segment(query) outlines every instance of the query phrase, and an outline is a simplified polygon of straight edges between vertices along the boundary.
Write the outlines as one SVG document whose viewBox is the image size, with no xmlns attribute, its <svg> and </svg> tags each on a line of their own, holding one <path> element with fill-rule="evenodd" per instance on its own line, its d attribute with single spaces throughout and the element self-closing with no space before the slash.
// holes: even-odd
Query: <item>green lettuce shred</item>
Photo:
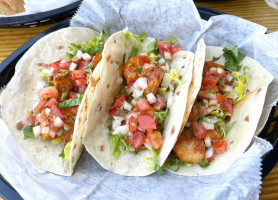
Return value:
<svg viewBox="0 0 278 200">
<path fill-rule="evenodd" d="M 176 44 L 179 45 L 182 49 L 183 47 L 178 39 L 174 38 L 171 38 L 171 39 L 164 41 L 172 44 Z"/>
<path fill-rule="evenodd" d="M 70 162 L 72 161 L 70 157 L 70 151 L 72 142 L 70 142 L 66 144 L 66 145 L 62 151 L 59 155 L 59 157 L 61 157 L 63 161 L 64 162 L 68 161 L 66 162 Z"/>
<path fill-rule="evenodd" d="M 151 148 L 152 154 L 152 156 L 150 157 L 145 156 L 143 159 L 146 164 L 148 165 L 148 169 L 146 170 L 150 171 L 154 170 L 157 174 L 162 175 L 164 174 L 160 165 L 157 154 L 158 154 L 156 149 Z"/>
<path fill-rule="evenodd" d="M 23 130 L 24 135 L 24 139 L 29 139 L 33 134 L 33 127 L 35 126 L 29 125 L 31 126 L 26 126 Z"/>
<path fill-rule="evenodd" d="M 134 38 L 137 42 L 140 47 L 142 47 L 142 43 L 139 37 L 139 36 L 136 35 L 128 30 L 128 27 L 124 28 L 126 29 L 122 29 L 124 30 L 122 31 L 126 38 L 129 39 Z M 143 38 L 145 38 L 141 36 L 141 40 Z"/>
<path fill-rule="evenodd" d="M 234 90 L 237 94 L 239 96 L 235 99 L 234 100 L 233 104 L 235 104 L 241 101 L 246 96 L 245 91 L 245 87 L 249 84 L 249 80 L 248 76 L 244 74 L 242 76 L 240 72 L 232 72 L 232 75 L 234 79 L 234 81 L 236 81 L 234 89 Z"/>
<path fill-rule="evenodd" d="M 80 105 L 83 97 L 83 94 L 78 94 L 76 99 L 69 99 L 62 102 L 58 104 L 58 107 L 61 109 L 73 106 L 77 106 Z"/>
</svg>

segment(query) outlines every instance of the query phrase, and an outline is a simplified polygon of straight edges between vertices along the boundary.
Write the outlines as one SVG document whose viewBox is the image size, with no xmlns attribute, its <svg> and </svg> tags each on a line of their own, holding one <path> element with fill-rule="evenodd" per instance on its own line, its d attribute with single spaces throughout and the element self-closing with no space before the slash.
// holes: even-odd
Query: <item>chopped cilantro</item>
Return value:
<svg viewBox="0 0 278 200">
<path fill-rule="evenodd" d="M 134 47 L 133 46 L 129 57 L 131 58 L 132 57 L 136 57 L 138 53 L 138 48 Z"/>
<path fill-rule="evenodd" d="M 33 134 L 33 127 L 35 126 L 33 126 L 29 125 L 31 126 L 26 126 L 23 131 L 24 135 L 24 139 L 29 139 Z"/>
<path fill-rule="evenodd" d="M 184 163 L 177 158 L 172 152 L 168 157 L 167 161 L 165 163 L 165 167 L 170 170 L 176 172 L 180 169 L 180 166 L 184 164 Z M 176 166 L 176 168 L 174 168 L 172 167 Z"/>
<path fill-rule="evenodd" d="M 96 55 L 97 53 L 102 51 L 104 47 L 104 44 L 108 37 L 108 35 L 106 31 L 107 30 L 102 29 L 101 34 L 100 32 L 99 36 L 91 38 L 88 44 L 86 45 L 85 52 L 91 55 Z"/>
<path fill-rule="evenodd" d="M 54 86 L 54 83 L 53 82 L 49 82 L 48 81 L 47 86 Z"/>
<path fill-rule="evenodd" d="M 217 57 L 215 57 L 213 56 L 212 62 L 215 62 L 220 59 L 221 56 Z"/>
<path fill-rule="evenodd" d="M 139 36 L 140 41 L 143 42 L 145 42 L 143 41 L 147 38 L 147 34 L 144 32 L 142 32 Z"/>
<path fill-rule="evenodd" d="M 240 52 L 237 47 L 236 45 L 233 46 L 229 48 L 224 47 L 222 51 L 224 52 L 223 55 L 224 56 L 226 60 L 225 61 L 224 67 L 225 69 L 233 72 L 234 71 L 238 71 L 240 70 L 242 66 L 238 64 L 245 58 L 246 55 Z"/>
<path fill-rule="evenodd" d="M 222 86 L 225 84 L 225 78 L 221 78 L 223 77 L 219 78 L 218 83 L 217 81 L 217 86 L 221 87 Z"/>
<path fill-rule="evenodd" d="M 209 166 L 211 164 L 206 160 L 202 161 L 199 163 L 199 165 L 200 167 L 205 168 Z"/>
<path fill-rule="evenodd" d="M 142 67 L 138 68 L 135 70 L 139 73 L 140 73 L 144 70 L 143 69 Z"/>
</svg>

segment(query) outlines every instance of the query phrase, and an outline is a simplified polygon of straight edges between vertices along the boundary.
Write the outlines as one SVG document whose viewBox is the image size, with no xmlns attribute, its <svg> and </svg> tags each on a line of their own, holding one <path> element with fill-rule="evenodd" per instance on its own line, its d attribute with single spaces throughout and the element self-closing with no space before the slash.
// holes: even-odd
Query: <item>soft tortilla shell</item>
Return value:
<svg viewBox="0 0 278 200">
<path fill-rule="evenodd" d="M 115 98 L 119 93 L 121 89 L 122 79 L 119 70 L 119 64 L 122 62 L 124 54 L 126 54 L 126 61 L 130 54 L 131 48 L 136 45 L 136 41 L 133 39 L 127 40 L 121 31 L 112 35 L 108 40 L 105 45 L 103 53 L 103 67 L 100 73 L 100 80 L 98 80 L 95 91 L 95 95 L 88 113 L 87 129 L 82 140 L 86 149 L 99 163 L 104 168 L 115 173 L 128 176 L 145 176 L 154 172 L 147 170 L 148 166 L 143 159 L 145 156 L 150 157 L 153 153 L 149 150 L 141 151 L 136 155 L 124 152 L 122 154 L 117 160 L 112 155 L 113 149 L 111 140 L 108 135 L 109 130 L 106 125 L 106 122 L 109 116 L 108 112 Z M 181 76 L 182 85 L 177 87 L 174 102 L 165 121 L 165 129 L 163 135 L 164 139 L 164 143 L 159 152 L 159 160 L 161 165 L 162 165 L 170 152 L 180 131 L 182 124 L 185 111 L 189 85 L 191 81 L 193 64 L 193 53 L 181 51 L 174 55 L 172 65 L 182 71 Z M 147 45 L 154 40 L 153 38 L 148 38 L 144 41 L 142 51 L 146 52 Z"/>
<path fill-rule="evenodd" d="M 72 161 L 63 163 L 59 155 L 64 147 L 61 144 L 55 145 L 50 141 L 45 141 L 40 138 L 41 137 L 24 140 L 23 132 L 22 130 L 27 124 L 25 119 L 27 111 L 32 109 L 35 99 L 37 96 L 37 91 L 36 86 L 39 79 L 38 73 L 44 68 L 48 68 L 48 64 L 64 56 L 67 50 L 67 46 L 71 43 L 82 44 L 86 44 L 90 38 L 98 35 L 98 33 L 88 28 L 65 28 L 50 34 L 41 39 L 32 46 L 24 55 L 17 64 L 16 67 L 15 74 L 3 92 L 2 113 L 3 119 L 14 137 L 24 151 L 38 169 L 49 171 L 61 175 L 71 175 L 74 167 L 82 151 L 83 147 L 81 140 L 82 135 L 85 129 L 86 113 L 92 98 L 93 98 L 94 85 L 94 81 L 91 81 L 87 91 L 85 93 L 76 118 L 72 143 L 70 154 Z"/>
<path fill-rule="evenodd" d="M 223 154 L 216 155 L 215 159 L 210 165 L 210 166 L 204 169 L 197 165 L 188 166 L 184 165 L 180 167 L 179 172 L 174 172 L 181 175 L 194 176 L 199 176 L 216 174 L 221 173 L 225 171 L 231 166 L 234 161 L 242 155 L 251 142 L 256 130 L 257 125 L 261 115 L 265 99 L 267 88 L 270 83 L 273 79 L 272 75 L 263 68 L 259 63 L 252 59 L 247 57 L 240 63 L 244 66 L 249 66 L 251 71 L 247 72 L 250 78 L 250 82 L 247 88 L 249 91 L 248 96 L 243 100 L 234 106 L 233 110 L 233 114 L 229 124 L 236 122 L 232 128 L 227 135 L 226 139 L 227 143 L 227 151 Z M 223 53 L 222 48 L 216 47 L 206 47 L 206 56 L 205 60 L 210 61 L 215 57 L 219 57 Z M 222 57 L 216 62 L 223 65 L 225 61 Z M 196 93 L 192 92 L 193 93 L 189 94 L 195 96 Z M 197 53 L 194 57 L 198 57 Z M 201 76 L 203 71 L 200 71 Z M 201 81 L 198 85 L 201 85 Z"/>
</svg>

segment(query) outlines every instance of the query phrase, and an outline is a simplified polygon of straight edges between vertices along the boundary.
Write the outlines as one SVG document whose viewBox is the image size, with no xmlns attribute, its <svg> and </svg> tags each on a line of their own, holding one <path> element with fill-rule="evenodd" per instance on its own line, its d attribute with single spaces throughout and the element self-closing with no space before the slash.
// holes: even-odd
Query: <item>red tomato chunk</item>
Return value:
<svg viewBox="0 0 278 200">
<path fill-rule="evenodd" d="M 145 112 L 150 110 L 151 108 L 151 107 L 147 101 L 146 99 L 140 99 L 140 100 L 136 102 L 136 106 L 140 112 Z"/>
<path fill-rule="evenodd" d="M 156 125 L 154 119 L 152 115 L 147 113 L 142 113 L 144 114 L 139 114 L 138 117 L 138 122 L 141 129 L 145 130 L 149 129 L 152 130 L 156 129 Z"/>
<path fill-rule="evenodd" d="M 213 146 L 214 152 L 217 154 L 221 154 L 225 153 L 226 149 L 226 140 L 219 140 L 215 142 L 214 141 Z"/>
</svg>

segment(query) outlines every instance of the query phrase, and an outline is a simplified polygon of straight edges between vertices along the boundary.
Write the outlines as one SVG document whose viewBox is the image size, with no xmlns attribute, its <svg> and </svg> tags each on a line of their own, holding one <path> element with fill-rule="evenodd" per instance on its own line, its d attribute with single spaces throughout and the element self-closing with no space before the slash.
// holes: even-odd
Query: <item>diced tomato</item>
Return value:
<svg viewBox="0 0 278 200">
<path fill-rule="evenodd" d="M 84 94 L 87 88 L 87 85 L 82 85 L 84 86 L 80 86 L 78 87 L 78 91 L 80 94 Z"/>
<path fill-rule="evenodd" d="M 214 141 L 213 146 L 214 152 L 217 154 L 221 154 L 225 153 L 226 149 L 226 140 L 219 140 L 215 142 Z"/>
<path fill-rule="evenodd" d="M 157 41 L 156 44 L 159 50 L 160 55 L 163 57 L 164 57 L 164 52 L 166 51 L 171 52 L 171 43 L 169 43 L 161 41 Z"/>
<path fill-rule="evenodd" d="M 115 108 L 111 108 L 109 111 L 109 115 L 112 116 L 120 116 L 121 108 L 119 107 L 113 107 Z"/>
<path fill-rule="evenodd" d="M 84 70 L 84 69 L 86 65 L 86 61 L 84 59 L 80 60 L 80 62 L 78 64 L 78 65 L 77 69 L 80 70 Z"/>
<path fill-rule="evenodd" d="M 178 44 L 177 46 L 171 47 L 171 53 L 172 55 L 179 51 L 183 50 L 182 49 Z"/>
<path fill-rule="evenodd" d="M 137 123 L 137 119 L 133 116 L 132 115 L 129 119 L 128 123 L 129 127 L 129 129 L 131 132 L 135 132 L 137 129 L 137 125 L 138 127 Z"/>
<path fill-rule="evenodd" d="M 214 154 L 209 158 L 207 158 L 208 162 L 210 162 L 214 161 L 215 157 Z"/>
<path fill-rule="evenodd" d="M 216 86 L 217 83 L 219 79 L 219 77 L 208 75 L 210 76 L 207 76 L 203 77 L 202 84 L 202 86 Z"/>
<path fill-rule="evenodd" d="M 137 118 L 138 120 L 139 125 L 142 130 L 146 130 L 149 129 L 151 130 L 156 129 L 156 125 L 154 119 L 154 118 L 151 114 L 147 113 L 141 113 L 143 114 L 139 114 Z"/>
<path fill-rule="evenodd" d="M 151 62 L 147 56 L 145 55 L 140 55 L 142 56 L 138 56 L 139 64 L 139 66 L 142 66 L 146 63 L 151 63 Z"/>
<path fill-rule="evenodd" d="M 26 118 L 26 119 L 30 124 L 34 126 L 35 124 L 35 119 L 34 115 L 30 113 Z"/>
<path fill-rule="evenodd" d="M 70 91 L 67 96 L 67 99 L 76 99 L 77 98 L 77 94 L 71 91 Z"/>
<path fill-rule="evenodd" d="M 59 95 L 59 93 L 56 87 L 54 86 L 49 86 L 51 87 L 47 87 L 40 89 L 40 91 L 38 93 L 39 96 L 45 99 L 53 98 L 57 98 Z"/>
<path fill-rule="evenodd" d="M 72 78 L 73 80 L 84 79 L 86 78 L 85 71 L 83 70 L 73 70 L 72 73 Z"/>
<path fill-rule="evenodd" d="M 226 98 L 225 101 L 225 103 L 224 101 L 221 105 L 220 103 L 220 108 L 223 110 L 228 111 L 226 112 L 232 113 L 233 107 L 233 99 L 231 98 Z"/>
<path fill-rule="evenodd" d="M 139 111 L 141 112 L 145 112 L 150 110 L 151 108 L 151 107 L 147 101 L 146 99 L 140 99 L 140 100 L 136 102 L 136 106 Z"/>
<path fill-rule="evenodd" d="M 166 104 L 163 97 L 162 96 L 158 96 L 156 99 L 156 101 L 153 105 L 153 107 L 157 110 L 162 110 L 166 105 Z"/>
<path fill-rule="evenodd" d="M 41 114 L 40 112 L 39 120 L 38 118 L 39 124 L 40 122 L 42 126 L 46 125 L 47 123 L 48 118 L 45 112 L 45 110 L 42 110 Z"/>
<path fill-rule="evenodd" d="M 220 93 L 216 93 L 217 100 L 220 104 L 224 102 L 225 101 L 225 97 Z"/>
<path fill-rule="evenodd" d="M 50 121 L 48 125 L 49 129 L 49 132 L 53 132 L 53 133 L 57 134 L 61 128 L 55 126 L 53 121 Z"/>
<path fill-rule="evenodd" d="M 46 100 L 42 99 L 41 98 L 38 104 L 34 109 L 34 112 L 38 114 L 39 113 L 43 110 L 47 102 Z"/>
<path fill-rule="evenodd" d="M 144 133 L 144 132 L 137 130 L 139 131 L 134 132 L 134 134 L 133 134 L 131 143 L 134 148 L 136 149 L 138 148 L 145 143 L 146 139 L 146 137 Z"/>
<path fill-rule="evenodd" d="M 64 116 L 64 115 L 60 109 L 55 105 L 52 105 L 51 108 L 51 112 L 57 117 L 63 118 Z"/>
<path fill-rule="evenodd" d="M 230 71 L 226 71 L 224 72 L 225 84 L 230 84 L 228 85 L 232 84 L 227 80 L 227 76 L 232 74 L 231 73 Z"/>
<path fill-rule="evenodd" d="M 59 72 L 60 68 L 59 70 L 59 65 L 60 61 L 56 61 L 56 62 L 51 63 L 48 65 L 50 70 L 54 72 L 55 73 Z"/>
<path fill-rule="evenodd" d="M 76 116 L 77 114 L 78 106 L 72 106 L 70 107 L 69 107 L 62 109 L 61 110 L 64 115 L 71 115 Z"/>
<path fill-rule="evenodd" d="M 194 136 L 198 138 L 199 139 L 204 139 L 206 137 L 206 133 L 207 131 L 205 127 L 201 124 L 200 124 L 196 121 L 192 121 L 192 125 L 194 133 Z"/>
<path fill-rule="evenodd" d="M 138 77 L 135 77 L 130 80 L 130 84 L 132 84 L 136 82 L 136 80 L 140 77 L 136 76 Z"/>
<path fill-rule="evenodd" d="M 147 133 L 147 138 L 146 142 L 152 147 L 155 149 L 159 149 L 163 143 L 163 138 L 160 132 L 158 131 L 154 131 L 148 130 Z"/>
<path fill-rule="evenodd" d="M 54 98 L 50 98 L 45 105 L 47 107 L 51 108 L 52 105 L 56 105 L 56 106 L 60 103 Z"/>
<path fill-rule="evenodd" d="M 59 68 L 65 70 L 69 70 L 69 68 L 72 62 L 68 61 L 65 62 L 65 61 L 61 62 L 60 61 Z"/>
<path fill-rule="evenodd" d="M 78 86 L 85 86 L 87 82 L 86 83 L 86 79 L 77 79 L 79 80 L 75 80 L 75 85 Z"/>
<path fill-rule="evenodd" d="M 124 92 L 120 94 L 114 102 L 113 107 L 121 107 L 123 104 L 125 100 L 126 102 L 126 95 Z"/>
</svg>

